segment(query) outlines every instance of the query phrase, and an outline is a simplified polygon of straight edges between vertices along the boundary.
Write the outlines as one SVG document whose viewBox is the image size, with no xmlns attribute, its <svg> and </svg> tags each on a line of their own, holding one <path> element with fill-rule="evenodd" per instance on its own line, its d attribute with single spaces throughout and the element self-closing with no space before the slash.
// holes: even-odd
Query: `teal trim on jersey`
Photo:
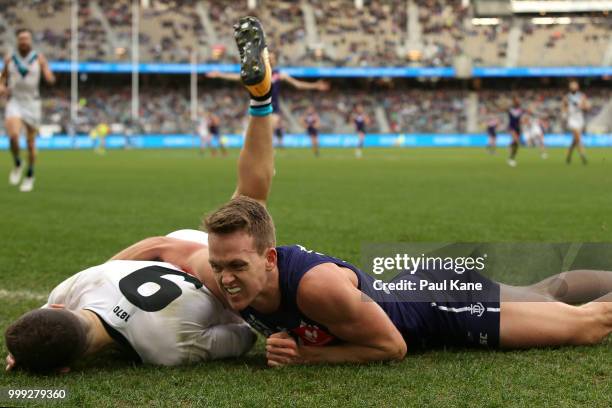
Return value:
<svg viewBox="0 0 612 408">
<path fill-rule="evenodd" d="M 18 56 L 17 53 L 13 53 L 12 59 L 16 66 L 22 78 L 25 78 L 29 72 L 29 67 L 38 57 L 37 51 L 32 51 L 30 56 L 24 63 L 23 59 Z"/>
</svg>

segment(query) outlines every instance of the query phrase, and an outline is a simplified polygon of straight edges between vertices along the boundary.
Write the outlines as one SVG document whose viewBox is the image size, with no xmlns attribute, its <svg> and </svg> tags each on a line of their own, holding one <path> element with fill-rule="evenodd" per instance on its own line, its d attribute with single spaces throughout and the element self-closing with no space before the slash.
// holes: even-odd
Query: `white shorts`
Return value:
<svg viewBox="0 0 612 408">
<path fill-rule="evenodd" d="M 198 243 L 208 246 L 208 234 L 202 231 L 190 229 L 181 229 L 183 230 L 178 230 L 170 233 L 166 235 L 167 237 L 189 241 Z"/>
<path fill-rule="evenodd" d="M 5 118 L 15 117 L 19 118 L 28 125 L 34 128 L 38 129 L 40 125 L 42 113 L 41 112 L 41 100 L 36 100 L 24 101 L 13 98 L 10 98 L 6 106 L 5 113 Z"/>
<path fill-rule="evenodd" d="M 526 133 L 526 139 L 529 140 L 534 140 L 539 138 L 543 136 L 543 132 L 542 132 L 541 128 L 537 127 L 538 128 L 533 127 L 535 128 L 530 128 Z"/>
<path fill-rule="evenodd" d="M 584 127 L 584 122 L 583 118 L 577 117 L 570 117 L 568 120 L 568 128 L 571 130 L 576 130 L 580 132 L 582 132 Z"/>
</svg>

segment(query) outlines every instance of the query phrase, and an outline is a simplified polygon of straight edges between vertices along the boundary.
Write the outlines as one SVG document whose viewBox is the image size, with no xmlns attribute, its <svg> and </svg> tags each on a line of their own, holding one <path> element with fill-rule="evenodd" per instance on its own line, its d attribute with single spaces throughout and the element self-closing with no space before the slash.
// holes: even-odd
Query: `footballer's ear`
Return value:
<svg viewBox="0 0 612 408">
<path fill-rule="evenodd" d="M 275 267 L 277 263 L 277 252 L 275 247 L 270 247 L 265 251 L 266 263 L 266 267 L 267 269 L 271 269 Z"/>
</svg>

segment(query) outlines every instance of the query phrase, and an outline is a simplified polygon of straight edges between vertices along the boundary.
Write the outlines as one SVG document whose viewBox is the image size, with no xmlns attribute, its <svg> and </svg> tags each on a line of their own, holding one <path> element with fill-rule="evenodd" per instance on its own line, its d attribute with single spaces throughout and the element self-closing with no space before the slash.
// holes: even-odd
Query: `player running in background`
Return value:
<svg viewBox="0 0 612 408">
<path fill-rule="evenodd" d="M 280 94 L 282 82 L 286 82 L 298 90 L 305 90 L 328 91 L 330 87 L 329 82 L 320 80 L 314 82 L 302 81 L 295 78 L 273 67 L 271 75 L 272 86 L 271 90 L 272 106 L 273 110 L 272 117 L 274 132 L 277 139 L 277 146 L 283 148 L 283 142 L 284 130 L 281 121 Z M 238 81 L 242 78 L 240 74 L 229 73 L 211 72 L 207 76 L 211 78 L 218 78 L 233 81 Z M 276 58 L 274 52 L 269 52 L 269 60 L 272 67 L 276 66 Z"/>
<path fill-rule="evenodd" d="M 497 129 L 499 125 L 499 121 L 496 116 L 492 114 L 489 118 L 486 125 L 488 138 L 487 150 L 491 155 L 496 153 Z"/>
<path fill-rule="evenodd" d="M 311 141 L 311 145 L 314 153 L 317 158 L 319 155 L 319 145 L 318 136 L 320 123 L 320 119 L 313 106 L 309 106 L 302 118 L 302 124 L 306 129 Z"/>
<path fill-rule="evenodd" d="M 569 84 L 569 92 L 564 98 L 562 107 L 563 111 L 567 118 L 567 126 L 571 132 L 573 137 L 572 142 L 568 150 L 566 158 L 566 163 L 570 165 L 574 149 L 577 149 L 583 164 L 587 165 L 587 160 L 584 147 L 582 141 L 582 133 L 585 127 L 584 112 L 590 108 L 588 99 L 584 93 L 580 92 L 577 80 L 571 80 Z"/>
<path fill-rule="evenodd" d="M 516 157 L 521 140 L 521 133 L 524 111 L 521 106 L 518 96 L 513 96 L 512 106 L 508 110 L 508 129 L 512 139 L 510 145 L 510 155 L 508 159 L 508 163 L 512 168 L 517 166 Z"/>
<path fill-rule="evenodd" d="M 108 124 L 103 122 L 93 128 L 90 133 L 90 137 L 94 142 L 97 142 L 95 149 L 95 152 L 100 155 L 106 154 L 106 139 L 110 131 L 110 128 Z"/>
<path fill-rule="evenodd" d="M 279 148 L 279 149 L 283 149 L 284 148 L 284 144 L 283 142 L 285 130 L 285 125 L 283 117 L 279 114 L 277 117 L 276 124 L 274 128 L 275 146 Z"/>
<path fill-rule="evenodd" d="M 212 112 L 208 112 L 199 119 L 197 130 L 200 141 L 200 153 L 204 154 L 206 146 L 211 150 L 212 157 L 216 155 L 216 150 L 212 142 L 213 138 L 219 147 L 223 156 L 227 155 L 226 147 L 220 132 L 220 118 Z"/>
<path fill-rule="evenodd" d="M 20 191 L 29 192 L 33 190 L 34 184 L 34 167 L 36 159 L 36 137 L 42 116 L 39 90 L 41 74 L 49 85 L 53 85 L 56 79 L 49 67 L 48 61 L 43 55 L 32 48 L 32 34 L 30 30 L 20 29 L 16 32 L 17 38 L 17 50 L 5 58 L 3 71 L 0 75 L 0 96 L 7 95 L 8 99 L 5 115 L 5 126 L 10 142 L 10 148 L 13 159 L 14 167 L 9 176 L 9 183 L 16 186 L 21 181 L 24 168 L 20 155 L 19 137 L 23 127 L 26 133 L 28 154 L 28 164 L 25 177 L 20 186 Z"/>
<path fill-rule="evenodd" d="M 354 124 L 356 132 L 359 138 L 357 147 L 355 153 L 357 158 L 362 158 L 362 150 L 363 150 L 367 126 L 369 126 L 371 122 L 369 116 L 365 112 L 364 108 L 362 104 L 357 104 L 352 115 L 352 120 Z"/>
<path fill-rule="evenodd" d="M 544 138 L 544 133 L 541 119 L 534 112 L 530 112 L 525 118 L 527 125 L 525 136 L 526 142 L 529 147 L 538 147 L 540 151 L 541 159 L 547 159 L 548 157 L 546 150 Z"/>
</svg>

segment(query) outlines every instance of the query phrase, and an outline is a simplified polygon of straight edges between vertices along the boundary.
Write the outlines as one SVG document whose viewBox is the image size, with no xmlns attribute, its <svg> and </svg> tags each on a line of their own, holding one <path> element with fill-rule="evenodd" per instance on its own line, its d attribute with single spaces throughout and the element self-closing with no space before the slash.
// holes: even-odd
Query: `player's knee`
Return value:
<svg viewBox="0 0 612 408">
<path fill-rule="evenodd" d="M 407 352 L 407 346 L 404 340 L 400 338 L 399 340 L 390 342 L 385 347 L 385 351 L 389 361 L 398 361 L 403 360 Z"/>
<path fill-rule="evenodd" d="M 405 342 L 403 340 L 398 346 L 396 351 L 396 355 L 394 359 L 395 360 L 403 360 L 407 353 L 407 346 Z"/>
</svg>

